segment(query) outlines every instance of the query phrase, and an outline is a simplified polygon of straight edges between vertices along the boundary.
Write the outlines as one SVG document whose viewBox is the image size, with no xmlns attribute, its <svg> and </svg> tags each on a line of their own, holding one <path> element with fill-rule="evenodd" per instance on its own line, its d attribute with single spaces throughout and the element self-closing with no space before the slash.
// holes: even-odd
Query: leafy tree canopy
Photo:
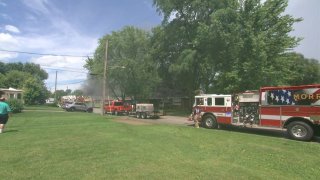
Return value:
<svg viewBox="0 0 320 180">
<path fill-rule="evenodd" d="M 288 5 L 288 0 L 169 0 L 154 0 L 154 5 L 164 18 L 161 25 L 152 29 L 151 33 L 132 27 L 126 27 L 101 38 L 93 59 L 88 58 L 85 66 L 92 74 L 101 75 L 88 82 L 87 87 L 94 87 L 89 92 L 96 92 L 101 86 L 102 76 L 104 69 L 105 48 L 106 38 L 109 42 L 107 74 L 109 93 L 116 97 L 123 97 L 130 96 L 134 98 L 141 98 L 156 94 L 163 97 L 174 96 L 193 96 L 195 92 L 218 93 L 234 93 L 246 90 L 255 90 L 262 86 L 295 85 L 319 83 L 319 62 L 313 59 L 305 59 L 303 55 L 292 52 L 293 48 L 297 46 L 301 39 L 290 35 L 294 24 L 302 20 L 285 14 L 285 10 Z"/>
<path fill-rule="evenodd" d="M 24 95 L 23 97 L 26 104 L 41 104 L 45 103 L 45 99 L 49 96 L 49 92 L 45 86 L 43 81 L 48 78 L 48 74 L 42 69 L 41 69 L 39 65 L 32 63 L 4 63 L 0 62 L 0 87 L 3 88 L 10 88 L 10 87 L 18 89 L 24 89 Z"/>
<path fill-rule="evenodd" d="M 170 1 L 164 0 L 153 0 L 159 12 L 163 14 L 165 18 L 161 27 L 154 30 L 154 39 L 153 44 L 154 52 L 153 56 L 159 67 L 159 73 L 166 73 L 170 75 L 161 74 L 171 86 L 178 89 L 190 96 L 197 89 L 202 89 L 206 91 L 218 93 L 230 93 L 237 92 L 249 89 L 257 89 L 261 86 L 268 85 L 280 85 L 290 83 L 286 81 L 291 74 L 286 74 L 281 71 L 289 68 L 284 62 L 288 61 L 287 52 L 298 44 L 299 39 L 288 34 L 292 31 L 292 25 L 302 19 L 296 19 L 284 13 L 288 1 L 280 0 L 268 0 L 263 3 L 258 0 L 244 0 L 240 1 L 236 0 L 174 0 Z M 169 77 L 174 77 L 170 81 Z"/>
<path fill-rule="evenodd" d="M 85 67 L 93 74 L 98 74 L 102 75 L 104 70 L 105 53 L 106 45 L 106 40 L 108 40 L 108 60 L 107 71 L 109 95 L 113 95 L 114 97 L 123 99 L 127 96 L 134 98 L 142 98 L 150 95 L 154 86 L 158 79 L 155 71 L 155 67 L 152 62 L 149 55 L 150 43 L 150 36 L 146 31 L 136 28 L 128 26 L 121 30 L 105 36 L 99 41 L 99 45 L 95 52 L 93 59 L 88 59 Z"/>
</svg>

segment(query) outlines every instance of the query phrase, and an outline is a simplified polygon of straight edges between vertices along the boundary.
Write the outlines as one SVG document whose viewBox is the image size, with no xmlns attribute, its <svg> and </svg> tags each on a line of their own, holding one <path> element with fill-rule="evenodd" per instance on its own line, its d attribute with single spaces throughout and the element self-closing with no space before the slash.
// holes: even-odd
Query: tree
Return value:
<svg viewBox="0 0 320 180">
<path fill-rule="evenodd" d="M 23 63 L 19 62 L 15 63 L 7 63 L 6 65 L 6 69 L 5 67 L 6 72 L 9 72 L 13 70 L 22 71 L 23 71 L 24 67 Z"/>
<path fill-rule="evenodd" d="M 48 78 L 48 74 L 45 70 L 41 69 L 40 65 L 32 63 L 25 63 L 23 69 L 24 72 L 27 72 L 31 74 L 36 78 L 39 78 L 41 80 L 46 80 Z"/>
<path fill-rule="evenodd" d="M 28 63 L 24 64 L 20 63 L 0 63 L 0 87 L 10 88 L 10 87 L 24 90 L 24 97 L 25 103 L 30 104 L 43 104 L 49 95 L 49 91 L 46 88 L 43 81 L 48 78 L 48 74 L 37 65 L 32 63 Z"/>
<path fill-rule="evenodd" d="M 6 69 L 6 64 L 2 62 L 0 62 L 0 72 L 1 74 L 5 74 L 7 72 Z"/>
<path fill-rule="evenodd" d="M 64 96 L 68 95 L 66 91 L 62 90 L 57 90 L 53 93 L 53 97 L 56 97 L 58 99 L 55 99 L 59 101 L 60 100 L 62 96 Z"/>
<path fill-rule="evenodd" d="M 5 84 L 5 77 L 1 72 L 0 74 L 0 87 L 6 87 Z"/>
<path fill-rule="evenodd" d="M 48 78 L 48 75 L 46 71 L 42 69 L 41 69 L 40 65 L 32 63 L 26 63 L 24 64 L 20 62 L 18 63 L 10 63 L 4 64 L 6 63 L 0 63 L 0 73 L 5 74 L 6 74 L 12 71 L 18 71 L 28 73 L 32 75 L 32 76 L 41 80 L 44 80 Z"/>
<path fill-rule="evenodd" d="M 219 12 L 219 10 L 235 6 L 235 1 L 219 1 L 185 0 L 181 1 L 177 0 L 170 1 L 160 0 L 155 0 L 154 3 L 156 5 L 159 12 L 163 13 L 164 19 L 162 27 L 154 29 L 153 44 L 154 53 L 153 54 L 154 59 L 158 64 L 160 76 L 163 78 L 165 84 L 171 88 L 168 89 L 176 89 L 180 95 L 193 96 L 196 89 L 208 89 L 209 86 L 218 72 L 218 68 L 216 54 L 214 56 L 210 56 L 211 51 L 215 51 L 215 53 L 219 54 L 220 48 L 214 44 L 210 46 L 211 41 L 203 41 L 209 38 L 205 28 L 210 27 L 211 23 L 211 17 L 215 12 Z M 218 45 L 222 40 L 215 42 Z M 172 17 L 174 14 L 174 18 L 170 20 L 170 16 Z M 198 36 L 200 35 L 204 38 Z"/>
<path fill-rule="evenodd" d="M 290 68 L 284 62 L 288 61 L 286 54 L 291 49 L 297 45 L 299 38 L 292 37 L 288 34 L 292 31 L 293 24 L 302 20 L 283 14 L 287 5 L 287 1 L 279 0 L 268 0 L 263 3 L 258 0 L 218 0 L 214 1 L 206 0 L 174 0 L 170 1 L 162 0 L 153 0 L 159 12 L 164 13 L 164 21 L 161 28 L 155 29 L 153 45 L 154 52 L 153 56 L 158 63 L 159 73 L 168 73 L 169 75 L 162 74 L 166 81 L 172 81 L 171 85 L 175 84 L 177 88 L 189 95 L 199 88 L 208 91 L 218 93 L 231 93 L 251 89 L 257 89 L 261 86 L 268 85 L 281 85 L 289 83 L 286 79 L 288 79 L 289 74 L 284 74 L 281 70 L 286 70 Z M 173 15 L 176 16 L 172 19 L 168 18 Z"/>
<path fill-rule="evenodd" d="M 318 61 L 314 59 L 309 59 L 305 58 L 302 54 L 294 53 L 288 53 L 286 59 L 286 61 L 283 61 L 288 67 L 285 72 L 282 73 L 287 74 L 289 75 L 285 77 L 286 83 L 287 81 L 289 85 L 300 85 L 307 84 L 320 83 L 320 66 L 319 61 Z"/>
<path fill-rule="evenodd" d="M 84 94 L 85 93 L 81 90 L 77 89 L 78 90 L 74 90 L 72 93 L 73 95 L 78 96 L 83 96 Z"/>
<path fill-rule="evenodd" d="M 28 78 L 32 77 L 31 74 L 24 72 L 16 70 L 12 70 L 5 74 L 4 83 L 3 81 L 4 87 L 10 88 L 8 87 L 10 87 L 18 89 L 22 89 L 25 82 Z"/>
<path fill-rule="evenodd" d="M 137 98 L 142 98 L 150 96 L 157 81 L 157 74 L 155 73 L 155 67 L 152 63 L 149 53 L 150 42 L 148 33 L 140 29 L 128 26 L 117 32 L 114 32 L 110 35 L 106 35 L 99 41 L 99 45 L 95 52 L 93 59 L 88 59 L 85 66 L 92 74 L 103 74 L 105 50 L 105 43 L 107 38 L 109 43 L 108 52 L 108 64 L 107 75 L 109 91 L 115 97 L 124 99 L 127 95 L 134 99 Z"/>
<path fill-rule="evenodd" d="M 24 92 L 24 96 L 23 97 L 26 104 L 44 104 L 49 95 L 49 91 L 46 88 L 44 84 L 41 80 L 31 77 L 26 80 L 26 81 L 23 88 Z"/>
</svg>

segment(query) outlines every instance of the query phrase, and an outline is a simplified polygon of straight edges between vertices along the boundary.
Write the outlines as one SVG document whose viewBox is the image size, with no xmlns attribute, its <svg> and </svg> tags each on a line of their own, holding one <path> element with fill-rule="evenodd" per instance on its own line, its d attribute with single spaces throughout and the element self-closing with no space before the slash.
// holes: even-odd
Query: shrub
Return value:
<svg viewBox="0 0 320 180">
<path fill-rule="evenodd" d="M 21 100 L 15 99 L 8 99 L 7 103 L 8 103 L 13 113 L 20 113 L 23 109 L 23 102 Z"/>
</svg>

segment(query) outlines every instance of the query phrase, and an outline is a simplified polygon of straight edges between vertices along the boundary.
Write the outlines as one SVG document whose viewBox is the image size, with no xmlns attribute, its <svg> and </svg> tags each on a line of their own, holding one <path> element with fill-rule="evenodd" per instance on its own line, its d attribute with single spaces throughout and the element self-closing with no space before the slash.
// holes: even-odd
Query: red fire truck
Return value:
<svg viewBox="0 0 320 180">
<path fill-rule="evenodd" d="M 107 113 L 114 115 L 124 114 L 128 114 L 132 109 L 130 104 L 127 103 L 119 100 L 109 100 L 105 101 L 104 109 L 106 114 Z"/>
<path fill-rule="evenodd" d="M 248 91 L 233 95 L 226 95 L 206 94 L 195 96 L 195 101 L 194 108 L 196 107 L 200 109 L 201 113 L 201 123 L 203 127 L 210 128 L 218 128 L 219 124 L 226 124 L 230 125 L 256 128 L 279 129 L 286 129 L 289 136 L 293 139 L 305 141 L 311 140 L 316 130 L 317 132 L 320 128 L 320 84 L 314 85 L 293 86 L 273 87 L 263 87 L 258 91 Z"/>
</svg>

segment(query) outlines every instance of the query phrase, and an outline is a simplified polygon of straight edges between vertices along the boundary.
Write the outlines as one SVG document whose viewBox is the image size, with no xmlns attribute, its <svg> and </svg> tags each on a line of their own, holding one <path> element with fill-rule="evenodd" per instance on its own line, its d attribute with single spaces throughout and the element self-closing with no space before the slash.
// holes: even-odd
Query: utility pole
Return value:
<svg viewBox="0 0 320 180">
<path fill-rule="evenodd" d="M 56 92 L 57 86 L 57 71 L 56 71 L 55 84 L 55 92 L 54 90 L 55 94 L 55 100 L 57 103 L 57 96 Z"/>
<path fill-rule="evenodd" d="M 106 91 L 106 86 L 107 82 L 106 84 L 107 78 L 107 63 L 108 47 L 108 41 L 106 38 L 106 42 L 105 57 L 104 71 L 103 78 L 103 87 L 101 107 L 101 114 L 103 117 L 104 113 L 105 97 Z"/>
</svg>

